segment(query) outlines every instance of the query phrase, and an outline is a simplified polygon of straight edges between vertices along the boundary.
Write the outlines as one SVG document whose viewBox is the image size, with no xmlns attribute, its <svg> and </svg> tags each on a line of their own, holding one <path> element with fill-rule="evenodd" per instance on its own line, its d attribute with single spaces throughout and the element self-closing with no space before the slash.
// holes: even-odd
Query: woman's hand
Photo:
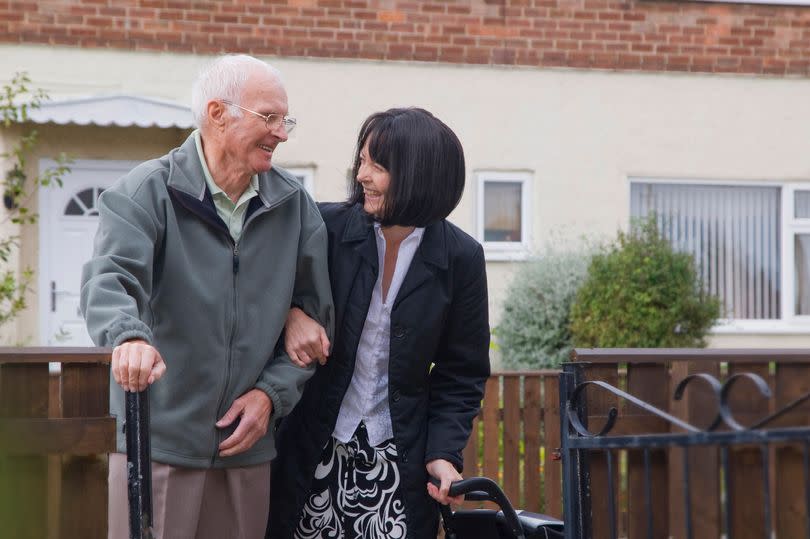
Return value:
<svg viewBox="0 0 810 539">
<path fill-rule="evenodd" d="M 462 479 L 455 466 L 448 461 L 443 459 L 437 459 L 431 461 L 426 464 L 428 474 L 441 481 L 441 486 L 438 488 L 430 482 L 427 483 L 427 491 L 430 496 L 440 503 L 446 505 L 450 504 L 457 505 L 463 503 L 463 496 L 450 497 L 448 494 L 451 483 Z"/>
<path fill-rule="evenodd" d="M 330 342 L 323 327 L 296 306 L 289 311 L 285 325 L 285 349 L 294 364 L 305 369 L 317 360 L 322 365 L 326 363 L 330 350 Z"/>
</svg>

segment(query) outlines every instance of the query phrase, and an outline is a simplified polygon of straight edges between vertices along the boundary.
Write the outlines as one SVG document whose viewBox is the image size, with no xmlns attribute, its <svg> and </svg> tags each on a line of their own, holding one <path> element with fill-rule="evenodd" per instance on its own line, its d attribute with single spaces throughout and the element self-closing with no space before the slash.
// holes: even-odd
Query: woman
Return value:
<svg viewBox="0 0 810 539">
<path fill-rule="evenodd" d="M 446 495 L 451 482 L 461 478 L 462 456 L 489 372 L 489 332 L 485 264 L 481 245 L 446 220 L 463 193 L 465 174 L 463 150 L 457 137 L 446 125 L 425 110 L 410 107 L 373 114 L 364 123 L 359 134 L 353 172 L 355 180 L 348 202 L 319 206 L 328 230 L 330 279 L 336 308 L 335 342 L 327 363 L 320 365 L 306 387 L 300 403 L 279 429 L 278 456 L 272 471 L 270 538 L 357 537 L 436 538 L 438 519 L 437 503 L 459 502 Z M 329 343 L 322 329 L 298 309 L 290 310 L 285 347 L 293 360 L 305 363 L 326 356 Z M 441 481 L 440 489 L 427 481 L 429 473 Z"/>
</svg>

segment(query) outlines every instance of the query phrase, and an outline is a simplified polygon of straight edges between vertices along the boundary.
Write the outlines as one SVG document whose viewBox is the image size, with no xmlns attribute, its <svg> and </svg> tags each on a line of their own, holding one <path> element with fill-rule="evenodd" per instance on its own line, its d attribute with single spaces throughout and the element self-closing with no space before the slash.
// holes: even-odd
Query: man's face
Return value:
<svg viewBox="0 0 810 539">
<path fill-rule="evenodd" d="M 229 118 L 227 123 L 224 142 L 224 150 L 231 160 L 244 166 L 251 175 L 270 170 L 272 156 L 278 144 L 287 140 L 288 136 L 283 124 L 268 130 L 263 119 L 243 110 L 240 118 Z M 264 115 L 271 114 L 287 115 L 288 111 L 287 95 L 281 83 L 274 77 L 268 73 L 257 70 L 248 78 L 238 105 Z"/>
</svg>

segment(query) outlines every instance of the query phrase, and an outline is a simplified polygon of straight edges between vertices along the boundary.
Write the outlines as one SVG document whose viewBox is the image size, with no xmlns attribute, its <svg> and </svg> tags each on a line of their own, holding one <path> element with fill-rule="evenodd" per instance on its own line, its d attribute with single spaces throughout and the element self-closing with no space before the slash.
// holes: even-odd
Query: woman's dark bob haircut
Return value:
<svg viewBox="0 0 810 539">
<path fill-rule="evenodd" d="M 457 137 L 449 127 L 426 110 L 419 108 L 396 108 L 373 114 L 363 123 L 359 134 L 353 169 L 348 204 L 364 203 L 363 186 L 356 180 L 360 164 L 360 152 L 368 140 L 369 158 L 386 169 L 390 176 L 389 188 L 385 195 L 383 208 L 376 218 L 383 227 L 393 225 L 423 227 L 446 218 L 457 205 L 463 193 L 465 182 L 465 165 L 462 145 Z"/>
</svg>

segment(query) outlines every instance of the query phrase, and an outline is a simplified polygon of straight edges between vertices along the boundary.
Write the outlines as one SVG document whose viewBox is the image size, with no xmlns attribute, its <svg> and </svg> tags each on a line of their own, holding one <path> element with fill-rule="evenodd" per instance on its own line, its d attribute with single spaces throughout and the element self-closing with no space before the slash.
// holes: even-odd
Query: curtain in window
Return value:
<svg viewBox="0 0 810 539">
<path fill-rule="evenodd" d="M 778 187 L 759 187 L 648 183 L 634 182 L 631 186 L 631 216 L 643 217 L 653 213 L 659 216 L 661 230 L 677 250 L 693 254 L 704 287 L 724 303 L 724 311 L 721 316 L 737 319 L 775 319 L 780 317 L 780 191 Z"/>
<path fill-rule="evenodd" d="M 484 240 L 502 242 L 521 242 L 521 192 L 522 184 L 518 182 L 499 182 L 485 182 L 484 187 Z"/>
</svg>

